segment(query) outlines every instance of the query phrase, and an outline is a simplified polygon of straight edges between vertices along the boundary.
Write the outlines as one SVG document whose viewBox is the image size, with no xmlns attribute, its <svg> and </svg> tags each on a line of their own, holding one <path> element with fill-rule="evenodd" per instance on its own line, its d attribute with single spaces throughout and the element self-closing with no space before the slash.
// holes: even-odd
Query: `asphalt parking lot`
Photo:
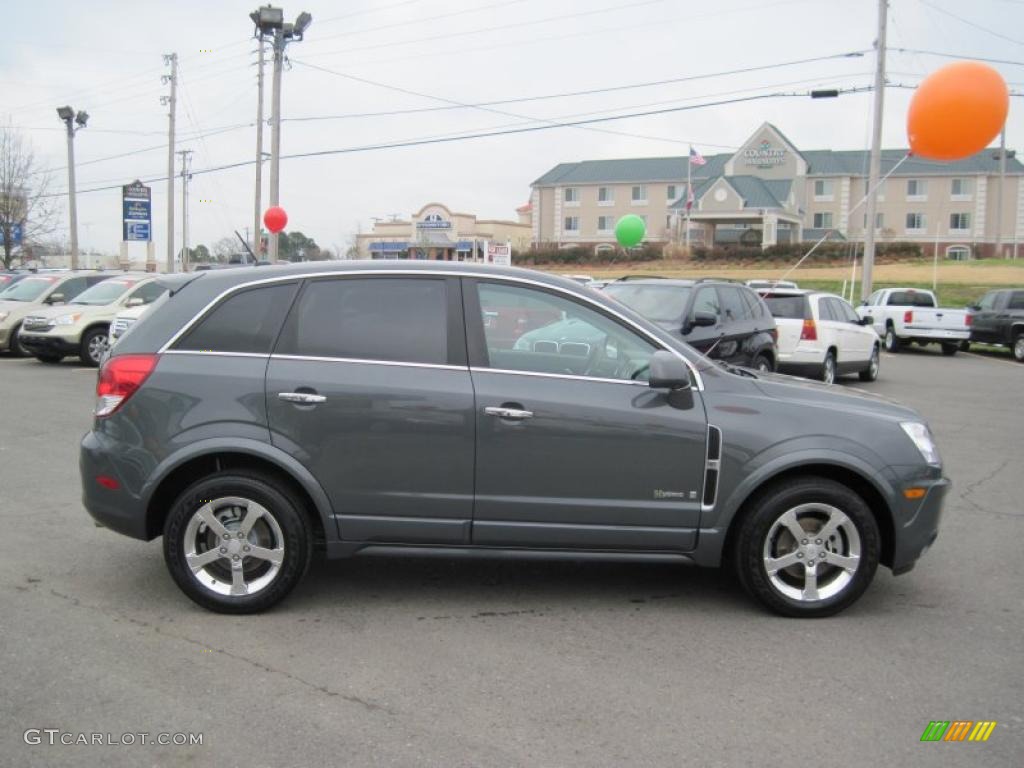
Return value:
<svg viewBox="0 0 1024 768">
<path fill-rule="evenodd" d="M 1024 747 L 1024 621 L 1021 495 L 1024 367 L 1003 358 L 913 351 L 883 357 L 880 381 L 867 385 L 845 378 L 841 386 L 865 388 L 910 404 L 930 420 L 953 483 L 938 541 L 912 573 L 896 578 L 883 568 L 858 604 L 831 620 L 795 621 L 766 614 L 720 573 L 676 566 L 368 559 L 320 564 L 282 606 L 263 616 L 233 617 L 207 613 L 184 598 L 165 571 L 159 540 L 145 544 L 96 528 L 80 506 L 76 443 L 90 423 L 95 371 L 68 362 L 58 366 L 0 357 L 0 520 L 0 680 L 0 765 L 351 765 L 452 766 L 703 765 L 1020 765 Z M 203 733 L 202 746 L 26 746 L 22 733 L 31 728 L 92 733 Z M 989 743 L 919 743 L 929 720 L 998 720 Z"/>
</svg>

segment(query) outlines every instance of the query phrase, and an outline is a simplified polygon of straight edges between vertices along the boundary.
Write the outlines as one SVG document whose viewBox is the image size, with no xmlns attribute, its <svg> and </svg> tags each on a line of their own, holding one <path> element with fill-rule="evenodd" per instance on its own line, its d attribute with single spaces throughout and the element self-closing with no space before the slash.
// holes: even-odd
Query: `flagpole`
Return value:
<svg viewBox="0 0 1024 768">
<path fill-rule="evenodd" d="M 686 209 L 686 220 L 685 243 L 687 254 L 687 258 L 690 254 L 690 218 L 692 205 L 690 203 L 692 196 L 692 146 L 690 146 L 686 161 L 687 165 L 687 186 Z"/>
</svg>

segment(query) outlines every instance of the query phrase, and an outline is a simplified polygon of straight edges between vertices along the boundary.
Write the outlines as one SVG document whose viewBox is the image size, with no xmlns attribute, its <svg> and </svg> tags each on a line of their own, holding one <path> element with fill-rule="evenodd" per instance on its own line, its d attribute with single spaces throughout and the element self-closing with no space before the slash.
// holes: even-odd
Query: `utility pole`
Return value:
<svg viewBox="0 0 1024 768">
<path fill-rule="evenodd" d="M 885 80 L 886 52 L 886 33 L 888 0 L 878 0 L 878 29 L 876 43 L 876 67 L 874 85 L 874 107 L 872 141 L 870 156 L 863 264 L 862 271 L 861 299 L 866 300 L 872 292 L 873 271 L 875 251 L 875 226 L 877 199 L 877 190 L 880 174 L 880 160 Z"/>
<path fill-rule="evenodd" d="M 999 156 L 1000 161 L 999 170 L 999 181 L 996 198 L 997 202 L 996 215 L 996 237 L 995 258 L 1002 258 L 1003 242 L 1003 214 L 1004 192 L 1006 165 L 1006 146 L 1005 142 L 1006 134 L 1004 125 L 1001 134 Z"/>
<path fill-rule="evenodd" d="M 265 47 L 263 39 L 258 37 L 258 67 L 257 80 L 258 88 L 256 134 L 256 169 L 254 219 L 252 245 L 253 252 L 258 254 L 261 240 L 262 186 L 263 136 Z"/>
<path fill-rule="evenodd" d="M 269 188 L 270 206 L 279 206 L 279 167 L 280 157 L 281 83 L 285 48 L 289 42 L 303 39 L 304 33 L 312 21 L 312 16 L 307 12 L 299 13 L 294 23 L 285 23 L 283 19 L 283 10 L 267 5 L 249 14 L 256 27 L 256 36 L 261 42 L 265 36 L 272 40 L 273 67 L 271 118 L 271 158 Z M 269 233 L 268 260 L 275 261 L 278 255 L 278 233 Z"/>
<path fill-rule="evenodd" d="M 177 152 L 181 157 L 182 197 L 182 252 L 181 265 L 183 273 L 188 271 L 187 266 L 189 259 L 187 219 L 188 221 L 188 183 L 191 176 L 188 172 L 192 151 L 190 150 L 182 150 Z"/>
<path fill-rule="evenodd" d="M 77 270 L 79 266 L 79 249 L 77 225 L 76 187 L 75 174 L 74 149 L 74 137 L 77 130 L 85 127 L 89 116 L 83 109 L 76 113 L 69 105 L 57 108 L 58 117 L 65 123 L 67 136 L 68 172 L 69 216 L 71 247 L 70 265 L 72 270 Z M 75 128 L 76 123 L 80 128 Z"/>
<path fill-rule="evenodd" d="M 162 75 L 162 82 L 170 84 L 170 96 L 161 96 L 161 103 L 169 106 L 168 163 L 167 181 L 168 185 L 167 196 L 167 240 L 166 273 L 174 273 L 174 199 L 175 155 L 175 124 L 177 69 L 177 53 L 164 55 L 164 63 L 171 67 L 170 75 Z"/>
</svg>

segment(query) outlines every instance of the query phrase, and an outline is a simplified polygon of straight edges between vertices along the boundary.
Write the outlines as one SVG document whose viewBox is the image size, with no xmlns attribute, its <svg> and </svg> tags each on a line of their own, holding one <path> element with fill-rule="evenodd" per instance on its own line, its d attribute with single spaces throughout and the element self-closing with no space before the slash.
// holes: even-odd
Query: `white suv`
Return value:
<svg viewBox="0 0 1024 768">
<path fill-rule="evenodd" d="M 858 373 L 861 381 L 875 381 L 879 371 L 879 338 L 871 326 L 871 317 L 861 319 L 849 303 L 837 295 L 806 290 L 775 289 L 759 291 L 775 318 L 778 330 L 778 371 L 816 378 L 830 384 L 840 375 Z"/>
</svg>

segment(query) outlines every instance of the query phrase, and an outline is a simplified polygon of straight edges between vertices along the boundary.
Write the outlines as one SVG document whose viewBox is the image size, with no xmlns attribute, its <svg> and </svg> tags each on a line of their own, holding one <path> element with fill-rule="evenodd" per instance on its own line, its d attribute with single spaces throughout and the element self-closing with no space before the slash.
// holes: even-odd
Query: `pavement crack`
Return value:
<svg viewBox="0 0 1024 768">
<path fill-rule="evenodd" d="M 1020 518 L 1020 514 L 990 509 L 970 498 L 975 492 L 979 488 L 993 479 L 1000 473 L 1008 467 L 1011 460 L 1007 459 L 994 469 L 981 478 L 967 485 L 962 492 L 958 494 L 957 498 L 966 503 L 978 511 L 1001 517 Z"/>
<path fill-rule="evenodd" d="M 83 604 L 77 597 L 63 593 L 51 588 L 49 592 L 53 596 L 71 603 L 72 605 L 105 615 L 180 641 L 194 645 L 205 651 L 212 651 L 237 661 L 242 662 L 267 673 L 280 676 L 309 689 L 328 696 L 335 697 L 360 706 L 371 712 L 380 712 L 392 716 L 398 716 L 398 712 L 385 706 L 352 694 L 344 694 L 331 689 L 327 686 L 314 683 L 288 671 L 222 648 L 211 647 L 207 644 L 182 634 L 166 631 L 157 624 L 133 617 L 96 605 Z"/>
</svg>

